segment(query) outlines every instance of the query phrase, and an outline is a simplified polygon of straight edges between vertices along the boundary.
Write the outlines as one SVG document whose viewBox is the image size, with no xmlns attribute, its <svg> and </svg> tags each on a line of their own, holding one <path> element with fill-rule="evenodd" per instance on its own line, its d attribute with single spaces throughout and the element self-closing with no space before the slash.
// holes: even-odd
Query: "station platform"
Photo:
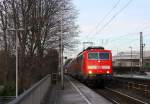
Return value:
<svg viewBox="0 0 150 104">
<path fill-rule="evenodd" d="M 127 78 L 140 79 L 145 79 L 150 80 L 150 75 L 149 74 L 147 75 L 143 75 L 131 74 L 114 74 L 115 77 L 120 77 Z"/>
<path fill-rule="evenodd" d="M 91 90 L 91 89 L 87 87 L 83 84 L 77 81 L 70 77 L 66 76 L 65 75 L 64 82 L 64 88 L 62 91 L 61 87 L 60 82 L 57 82 L 56 85 L 53 85 L 50 92 L 49 93 L 49 94 L 47 98 L 47 103 L 45 104 L 112 104 L 112 103 L 103 97 L 99 95 L 95 92 Z"/>
</svg>

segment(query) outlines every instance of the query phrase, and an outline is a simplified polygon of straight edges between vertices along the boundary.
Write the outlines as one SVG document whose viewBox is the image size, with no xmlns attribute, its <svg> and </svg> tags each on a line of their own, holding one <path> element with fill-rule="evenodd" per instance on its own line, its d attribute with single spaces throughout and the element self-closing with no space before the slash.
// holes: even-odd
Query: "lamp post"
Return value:
<svg viewBox="0 0 150 104">
<path fill-rule="evenodd" d="M 18 96 L 18 68 L 19 64 L 18 59 L 18 48 L 19 44 L 18 35 L 18 31 L 24 31 L 26 29 L 21 28 L 17 29 L 11 28 L 10 29 L 6 29 L 6 31 L 15 31 L 16 39 L 16 99 Z"/>
<path fill-rule="evenodd" d="M 60 66 L 61 80 L 61 87 L 62 91 L 64 88 L 64 77 L 63 64 L 63 13 L 61 10 L 61 18 L 60 23 L 61 21 L 60 26 Z"/>
<path fill-rule="evenodd" d="M 131 48 L 131 71 L 130 69 L 131 73 L 131 77 L 133 77 L 133 73 L 132 66 L 133 68 L 132 61 L 132 47 L 131 46 L 128 48 Z"/>
</svg>

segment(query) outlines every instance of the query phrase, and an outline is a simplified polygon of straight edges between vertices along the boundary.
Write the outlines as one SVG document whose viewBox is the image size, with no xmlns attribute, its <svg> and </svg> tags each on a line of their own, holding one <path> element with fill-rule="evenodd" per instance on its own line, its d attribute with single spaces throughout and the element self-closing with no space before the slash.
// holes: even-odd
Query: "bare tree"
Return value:
<svg viewBox="0 0 150 104">
<path fill-rule="evenodd" d="M 78 31 L 78 27 L 75 23 L 75 21 L 77 13 L 73 6 L 72 1 L 70 0 L 3 0 L 0 4 L 0 25 L 1 31 L 0 35 L 3 49 L 5 50 L 5 52 L 13 55 L 15 51 L 15 31 L 6 31 L 11 28 L 18 29 L 23 27 L 24 31 L 17 31 L 18 36 L 19 40 L 19 79 L 20 85 L 23 89 L 24 88 L 33 83 L 27 78 L 33 77 L 32 76 L 33 69 L 34 70 L 38 70 L 38 67 L 41 72 L 42 65 L 38 64 L 33 64 L 44 57 L 44 52 L 46 49 L 53 48 L 57 49 L 59 47 L 60 41 L 59 43 L 60 34 L 61 18 L 63 22 L 63 40 L 64 46 L 65 48 L 72 47 L 78 42 L 73 38 L 77 37 Z M 26 82 L 28 82 L 28 85 L 24 84 Z M 8 56 L 5 58 L 8 59 Z M 5 69 L 8 70 L 8 68 Z"/>
</svg>

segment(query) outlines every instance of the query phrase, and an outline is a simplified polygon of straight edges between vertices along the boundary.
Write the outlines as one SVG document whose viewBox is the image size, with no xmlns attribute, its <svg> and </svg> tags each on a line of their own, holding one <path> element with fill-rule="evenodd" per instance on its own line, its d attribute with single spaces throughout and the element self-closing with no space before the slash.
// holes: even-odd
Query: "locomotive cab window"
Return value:
<svg viewBox="0 0 150 104">
<path fill-rule="evenodd" d="M 109 52 L 89 52 L 88 55 L 88 59 L 91 60 L 108 60 L 109 58 Z"/>
<path fill-rule="evenodd" d="M 99 55 L 99 59 L 104 60 L 108 60 L 109 58 L 109 53 L 107 52 L 100 52 Z"/>
<path fill-rule="evenodd" d="M 94 60 L 98 60 L 99 56 L 97 52 L 89 52 L 88 55 L 88 59 Z"/>
</svg>

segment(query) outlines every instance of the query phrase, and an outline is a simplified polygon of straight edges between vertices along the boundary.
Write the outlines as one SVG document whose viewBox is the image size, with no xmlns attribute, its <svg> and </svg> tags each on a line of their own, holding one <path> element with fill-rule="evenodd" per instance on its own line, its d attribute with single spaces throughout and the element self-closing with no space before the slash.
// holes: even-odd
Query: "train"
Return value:
<svg viewBox="0 0 150 104">
<path fill-rule="evenodd" d="M 68 74 L 76 78 L 81 81 L 89 84 L 98 86 L 105 87 L 105 83 L 111 81 L 113 78 L 112 61 L 112 55 L 111 50 L 107 50 L 100 46 L 92 46 L 87 48 L 78 54 L 77 57 L 69 61 L 66 67 L 67 73 Z"/>
</svg>

